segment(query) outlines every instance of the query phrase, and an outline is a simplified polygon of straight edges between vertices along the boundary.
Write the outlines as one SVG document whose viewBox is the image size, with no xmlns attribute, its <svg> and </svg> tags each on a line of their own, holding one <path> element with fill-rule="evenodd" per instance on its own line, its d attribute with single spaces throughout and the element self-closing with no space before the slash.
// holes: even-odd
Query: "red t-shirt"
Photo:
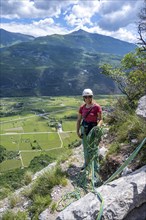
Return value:
<svg viewBox="0 0 146 220">
<path fill-rule="evenodd" d="M 83 118 L 86 116 L 87 112 L 88 112 L 90 111 L 90 112 L 85 119 L 86 122 L 97 122 L 98 118 L 97 119 L 97 114 L 102 112 L 101 106 L 96 103 L 94 103 L 92 107 L 88 108 L 86 108 L 86 104 L 82 105 L 79 109 L 79 113 L 81 114 Z M 91 109 L 91 111 L 89 110 Z"/>
</svg>

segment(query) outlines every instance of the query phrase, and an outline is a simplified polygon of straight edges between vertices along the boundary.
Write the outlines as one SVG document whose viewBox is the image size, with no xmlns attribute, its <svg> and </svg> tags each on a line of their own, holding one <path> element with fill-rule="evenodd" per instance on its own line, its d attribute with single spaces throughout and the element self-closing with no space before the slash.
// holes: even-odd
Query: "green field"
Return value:
<svg viewBox="0 0 146 220">
<path fill-rule="evenodd" d="M 20 167 L 27 167 L 32 159 L 37 156 L 43 153 L 47 154 L 52 157 L 56 160 L 63 156 L 68 149 L 68 146 L 73 142 L 79 140 L 75 132 L 76 128 L 76 121 L 78 109 L 83 102 L 81 97 L 26 97 L 22 98 L 1 98 L 0 111 L 1 116 L 0 129 L 0 145 L 4 147 L 8 151 L 10 155 L 12 154 L 13 156 L 7 158 L 2 162 L 0 164 L 0 172 Z M 99 96 L 94 99 L 102 106 L 106 106 L 111 105 L 114 100 L 113 96 Z M 58 132 L 57 126 L 60 122 L 62 125 L 62 132 Z"/>
</svg>

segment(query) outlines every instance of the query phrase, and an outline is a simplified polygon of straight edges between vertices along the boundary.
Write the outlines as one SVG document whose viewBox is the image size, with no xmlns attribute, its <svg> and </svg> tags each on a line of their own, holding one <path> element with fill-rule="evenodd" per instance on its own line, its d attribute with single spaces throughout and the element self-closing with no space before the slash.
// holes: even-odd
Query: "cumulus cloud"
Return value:
<svg viewBox="0 0 146 220">
<path fill-rule="evenodd" d="M 145 0 L 81 0 L 1 0 L 1 27 L 9 31 L 16 32 L 20 32 L 25 34 L 29 34 L 35 36 L 42 36 L 55 33 L 60 34 L 65 34 L 78 29 L 81 28 L 90 32 L 99 33 L 107 35 L 116 37 L 123 40 L 132 41 L 136 40 L 136 22 L 138 18 L 137 15 L 141 8 L 144 1 Z M 8 21 L 3 20 L 4 17 Z M 15 18 L 17 18 L 17 23 L 15 19 Z"/>
<path fill-rule="evenodd" d="M 26 17 L 33 18 L 37 18 L 41 17 L 44 18 L 47 16 L 56 16 L 56 17 L 61 13 L 61 9 L 66 7 L 73 1 L 69 0 L 68 1 L 60 0 L 18 0 L 1 0 L 1 16 L 7 18 L 28 18 Z"/>
<path fill-rule="evenodd" d="M 48 18 L 43 20 L 37 21 L 39 22 L 34 21 L 33 24 L 37 26 L 43 26 L 44 27 L 46 25 L 53 25 L 54 24 L 54 20 L 52 18 Z"/>
<path fill-rule="evenodd" d="M 54 20 L 52 19 L 45 19 L 43 20 L 37 21 L 39 22 L 33 21 L 32 23 L 28 24 L 14 22 L 8 23 L 2 23 L 0 27 L 8 31 L 13 32 L 21 33 L 29 35 L 36 37 L 49 35 L 56 34 L 67 34 L 68 32 L 68 30 L 67 29 L 63 27 L 58 24 L 54 24 Z"/>
<path fill-rule="evenodd" d="M 34 14 L 35 8 L 33 6 L 33 2 L 28 0 L 20 1 L 16 0 L 12 0 L 4 1 L 6 0 L 1 0 L 1 18 L 6 18 L 10 19 L 15 18 L 21 18 L 30 16 L 30 17 Z"/>
<path fill-rule="evenodd" d="M 136 44 L 138 41 L 137 34 L 137 30 L 136 26 L 132 25 L 128 25 L 127 27 L 118 29 L 119 30 L 113 31 L 104 30 L 98 26 L 96 26 L 89 28 L 85 26 L 82 28 L 86 31 L 92 33 L 98 33 L 102 35 L 105 35 L 110 36 L 114 38 L 129 42 L 134 43 Z"/>
<path fill-rule="evenodd" d="M 138 15 L 139 11 L 143 4 L 143 0 L 125 0 L 121 1 L 104 1 L 102 2 L 100 10 L 102 17 L 98 23 L 99 25 L 102 29 L 114 31 L 126 26 L 127 26 L 132 23 L 135 23 L 138 17 Z"/>
<path fill-rule="evenodd" d="M 87 24 L 92 25 L 92 21 L 91 20 L 92 16 L 93 16 L 98 12 L 99 8 L 99 1 L 79 1 L 78 4 L 74 4 L 68 11 L 68 13 L 66 10 L 66 14 L 65 19 L 67 22 L 67 24 L 72 26 L 77 25 L 81 26 Z"/>
<path fill-rule="evenodd" d="M 72 27 L 76 26 L 80 26 L 81 27 L 83 25 L 88 24 L 92 25 L 91 24 L 90 18 L 86 17 L 79 18 L 73 14 L 69 14 L 71 15 L 67 15 L 66 14 L 65 19 L 68 25 L 72 26 Z"/>
</svg>

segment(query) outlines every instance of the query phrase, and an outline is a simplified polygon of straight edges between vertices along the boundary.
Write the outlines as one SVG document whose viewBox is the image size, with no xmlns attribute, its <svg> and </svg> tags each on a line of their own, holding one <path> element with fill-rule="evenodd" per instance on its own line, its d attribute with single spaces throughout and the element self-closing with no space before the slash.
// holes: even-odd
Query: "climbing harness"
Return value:
<svg viewBox="0 0 146 220">
<path fill-rule="evenodd" d="M 86 136 L 84 131 L 84 127 L 82 125 L 81 130 L 81 131 L 83 135 L 83 146 L 84 150 L 85 168 L 78 179 L 78 185 L 83 189 L 84 189 L 85 193 L 89 192 L 89 190 L 93 192 L 96 195 L 100 202 L 100 209 L 97 217 L 96 220 L 101 220 L 103 213 L 104 205 L 104 201 L 102 197 L 98 191 L 97 190 L 99 186 L 104 185 L 105 185 L 110 182 L 118 176 L 123 170 L 136 156 L 146 142 L 146 138 L 144 138 L 140 145 L 139 145 L 129 157 L 118 169 L 115 173 L 104 182 L 102 182 L 99 176 L 99 163 L 98 146 L 101 140 L 101 138 L 103 134 L 103 129 L 97 126 L 93 127 L 87 136 Z M 59 201 L 57 207 L 62 203 L 62 208 L 57 210 L 61 211 L 74 201 L 75 201 L 81 198 L 81 191 L 78 187 L 75 191 L 67 194 Z M 71 200 L 66 204 L 63 202 L 67 199 Z M 91 176 L 91 180 L 89 182 L 89 180 Z"/>
</svg>

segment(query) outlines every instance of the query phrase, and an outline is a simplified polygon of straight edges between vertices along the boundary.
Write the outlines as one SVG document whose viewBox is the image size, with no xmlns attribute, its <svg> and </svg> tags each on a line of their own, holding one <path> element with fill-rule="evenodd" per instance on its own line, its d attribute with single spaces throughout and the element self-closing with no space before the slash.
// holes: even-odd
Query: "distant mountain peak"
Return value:
<svg viewBox="0 0 146 220">
<path fill-rule="evenodd" d="M 100 65 L 104 63 L 114 64 L 114 66 L 118 66 L 120 61 L 126 53 L 133 51 L 136 46 L 107 36 L 101 35 L 96 33 L 92 34 L 81 29 L 78 30 L 64 36 L 60 35 L 54 35 L 35 38 L 35 40 L 31 40 L 27 37 L 23 35 L 7 33 L 1 37 L 1 48 L 0 52 L 1 58 L 1 79 L 0 96 L 22 96 L 47 95 L 51 96 L 56 95 L 75 95 L 80 94 L 81 90 L 86 87 L 92 87 L 95 89 L 95 93 L 100 94 L 107 94 L 117 90 L 112 81 L 104 76 L 100 73 Z M 8 45 L 15 45 L 16 46 L 10 46 Z"/>
<path fill-rule="evenodd" d="M 71 33 L 72 34 L 76 35 L 77 34 L 88 34 L 90 33 L 82 29 L 80 29 Z"/>
</svg>

